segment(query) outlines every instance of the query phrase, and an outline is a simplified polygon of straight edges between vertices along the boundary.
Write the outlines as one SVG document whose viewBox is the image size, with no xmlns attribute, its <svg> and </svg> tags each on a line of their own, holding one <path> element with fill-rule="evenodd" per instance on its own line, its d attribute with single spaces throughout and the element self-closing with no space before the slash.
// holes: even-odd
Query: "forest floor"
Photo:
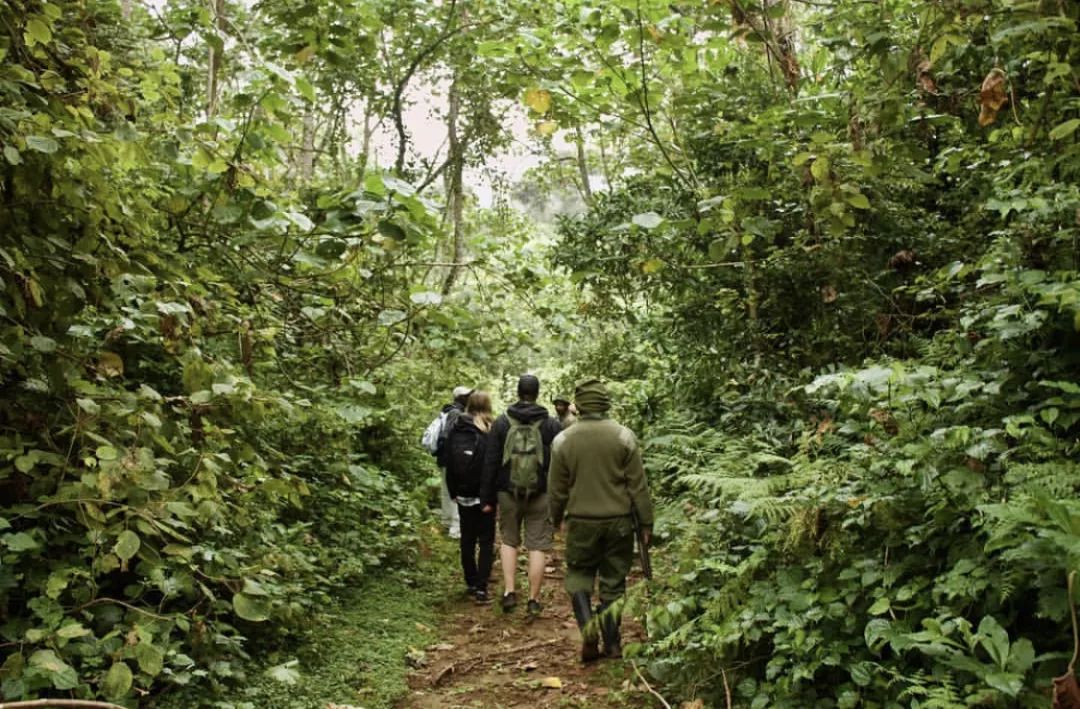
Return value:
<svg viewBox="0 0 1080 709">
<path fill-rule="evenodd" d="M 446 601 L 437 630 L 438 641 L 428 646 L 420 657 L 413 658 L 418 666 L 409 678 L 410 692 L 397 703 L 398 709 L 430 709 L 538 707 L 586 707 L 598 709 L 660 706 L 642 687 L 629 660 L 603 660 L 585 667 L 579 662 L 580 638 L 564 588 L 561 546 L 549 557 L 541 596 L 543 610 L 539 618 L 530 621 L 525 611 L 526 592 L 519 586 L 519 605 L 512 613 L 504 614 L 499 605 L 501 570 L 498 557 L 493 570 L 492 603 L 480 606 L 464 596 L 464 589 L 455 588 L 458 598 Z M 640 624 L 628 616 L 623 623 L 624 644 L 639 642 L 645 637 Z M 520 554 L 518 576 L 519 584 L 524 583 L 524 554 Z"/>
<path fill-rule="evenodd" d="M 392 573 L 376 574 L 362 586 L 343 590 L 336 602 L 321 609 L 303 635 L 241 667 L 232 688 L 209 700 L 203 688 L 188 688 L 143 702 L 142 706 L 158 709 L 185 709 L 194 706 L 222 709 L 494 709 L 521 707 L 651 708 L 661 706 L 644 689 L 629 660 L 602 660 L 586 667 L 579 662 L 580 638 L 564 588 L 561 546 L 549 557 L 542 592 L 543 613 L 530 623 L 525 612 L 526 593 L 519 587 L 519 606 L 505 616 L 498 605 L 502 576 L 498 557 L 493 568 L 492 603 L 480 605 L 465 597 L 459 569 L 457 543 L 444 537 L 432 523 L 416 565 Z M 623 619 L 623 645 L 643 641 L 645 632 L 633 617 Z M 520 554 L 518 581 L 525 582 L 525 554 Z"/>
</svg>

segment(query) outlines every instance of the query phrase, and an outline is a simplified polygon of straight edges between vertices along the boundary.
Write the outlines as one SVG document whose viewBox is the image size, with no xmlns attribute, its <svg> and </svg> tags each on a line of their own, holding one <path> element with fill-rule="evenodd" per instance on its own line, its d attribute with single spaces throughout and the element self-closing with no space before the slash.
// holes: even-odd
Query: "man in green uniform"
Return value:
<svg viewBox="0 0 1080 709">
<path fill-rule="evenodd" d="M 553 403 L 555 408 L 557 418 L 563 430 L 567 429 L 577 421 L 577 417 L 571 408 L 571 402 L 567 399 L 560 396 L 553 399 Z"/>
<path fill-rule="evenodd" d="M 630 430 L 607 417 L 611 399 L 602 381 L 590 379 L 575 388 L 575 403 L 580 414 L 577 423 L 556 437 L 552 445 L 548 484 L 550 510 L 553 526 L 558 529 L 566 517 L 566 590 L 570 594 L 575 617 L 582 632 L 582 662 L 597 660 L 600 655 L 591 602 L 592 589 L 598 576 L 600 605 L 596 610 L 604 642 L 604 654 L 610 657 L 621 657 L 620 616 L 611 606 L 624 595 L 627 577 L 634 555 L 634 532 L 632 516 L 635 512 L 643 529 L 643 541 L 648 545 L 653 521 L 653 509 L 637 440 Z"/>
</svg>

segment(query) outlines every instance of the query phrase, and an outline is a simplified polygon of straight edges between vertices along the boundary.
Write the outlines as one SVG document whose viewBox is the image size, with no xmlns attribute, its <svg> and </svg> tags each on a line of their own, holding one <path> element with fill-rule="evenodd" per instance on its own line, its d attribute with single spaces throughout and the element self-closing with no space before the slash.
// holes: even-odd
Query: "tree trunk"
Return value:
<svg viewBox="0 0 1080 709">
<path fill-rule="evenodd" d="M 759 295 L 756 283 L 756 271 L 753 250 L 747 245 L 743 244 L 740 249 L 743 262 L 743 272 L 747 314 L 747 322 L 751 335 L 751 343 L 755 358 L 755 366 L 759 365 L 763 352 L 759 312 Z"/>
<path fill-rule="evenodd" d="M 577 161 L 580 174 L 582 195 L 587 205 L 591 205 L 593 201 L 593 193 L 591 187 L 588 167 L 586 159 L 585 144 L 583 133 L 579 125 L 575 127 L 576 135 Z"/>
<path fill-rule="evenodd" d="M 301 184 L 310 181 L 313 175 L 315 160 L 315 135 L 316 131 L 314 107 L 310 105 L 305 111 L 302 121 L 302 145 L 297 166 Z"/>
<path fill-rule="evenodd" d="M 223 58 L 223 50 L 219 52 L 212 42 L 208 49 L 207 105 L 207 117 L 214 117 L 217 112 L 220 89 L 220 70 Z M 225 14 L 225 0 L 210 0 L 211 11 L 218 33 L 219 38 L 223 43 L 223 36 L 226 25 Z"/>
<path fill-rule="evenodd" d="M 450 293 L 460 273 L 462 263 L 465 257 L 465 242 L 463 212 L 464 203 L 463 184 L 464 153 L 458 133 L 458 122 L 461 98 L 456 76 L 450 88 L 447 119 L 449 152 L 448 191 L 448 208 L 450 212 L 452 228 L 452 264 L 444 282 L 442 292 L 444 296 Z"/>
<path fill-rule="evenodd" d="M 374 133 L 374 127 L 372 126 L 371 105 L 370 99 L 366 99 L 364 103 L 361 151 L 359 162 L 359 179 L 362 181 L 366 174 L 367 168 L 370 158 L 371 144 Z"/>
<path fill-rule="evenodd" d="M 613 183 L 613 178 L 606 151 L 603 135 L 601 134 L 598 139 L 598 143 L 603 174 L 607 189 L 611 191 Z"/>
</svg>

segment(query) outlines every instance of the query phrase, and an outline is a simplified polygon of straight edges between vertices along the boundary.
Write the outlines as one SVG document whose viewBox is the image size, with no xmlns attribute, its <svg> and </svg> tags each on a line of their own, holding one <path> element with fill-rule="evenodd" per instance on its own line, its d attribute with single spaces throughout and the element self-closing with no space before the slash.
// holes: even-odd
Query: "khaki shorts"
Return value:
<svg viewBox="0 0 1080 709">
<path fill-rule="evenodd" d="M 521 528 L 524 521 L 525 533 L 525 548 L 530 551 L 549 551 L 553 545 L 553 531 L 549 516 L 548 494 L 542 493 L 530 496 L 526 502 L 525 497 L 517 498 L 512 494 L 500 491 L 498 495 L 499 517 L 499 526 L 502 543 L 509 546 L 517 547 L 521 546 Z"/>
</svg>

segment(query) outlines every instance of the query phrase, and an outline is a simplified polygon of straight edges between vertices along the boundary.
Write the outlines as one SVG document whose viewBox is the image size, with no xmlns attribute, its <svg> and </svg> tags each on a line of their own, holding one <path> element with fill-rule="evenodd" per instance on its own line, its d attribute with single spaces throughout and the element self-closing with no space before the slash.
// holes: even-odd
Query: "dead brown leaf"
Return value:
<svg viewBox="0 0 1080 709">
<path fill-rule="evenodd" d="M 870 417 L 884 428 L 889 435 L 896 435 L 899 429 L 898 424 L 889 410 L 873 408 L 869 412 Z"/>
<path fill-rule="evenodd" d="M 826 285 L 821 287 L 821 297 L 823 302 L 828 303 L 832 303 L 836 301 L 838 297 L 838 293 L 835 287 L 831 285 Z"/>
<path fill-rule="evenodd" d="M 1008 100 L 1005 89 L 1006 75 L 1002 69 L 994 67 L 987 75 L 982 82 L 979 99 L 981 108 L 979 118 L 979 126 L 988 126 L 995 121 L 998 112 Z"/>
<path fill-rule="evenodd" d="M 923 58 L 916 67 L 917 79 L 917 83 L 922 90 L 927 93 L 934 94 L 938 93 L 937 85 L 931 72 L 932 64 L 928 58 Z"/>
</svg>

